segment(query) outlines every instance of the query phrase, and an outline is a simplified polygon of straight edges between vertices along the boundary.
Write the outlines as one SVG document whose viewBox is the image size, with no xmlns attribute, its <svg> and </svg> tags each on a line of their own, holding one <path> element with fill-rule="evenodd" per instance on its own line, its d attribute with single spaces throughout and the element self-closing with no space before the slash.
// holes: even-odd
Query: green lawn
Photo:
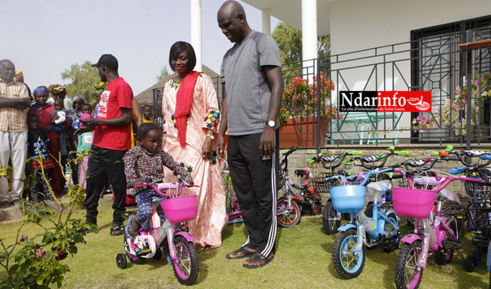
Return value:
<svg viewBox="0 0 491 289">
<path fill-rule="evenodd" d="M 318 216 L 303 216 L 300 224 L 294 227 L 285 229 L 279 228 L 277 238 L 277 253 L 274 260 L 264 268 L 251 270 L 242 267 L 243 260 L 227 260 L 224 255 L 239 247 L 246 240 L 246 231 L 243 224 L 228 225 L 223 232 L 223 246 L 217 249 L 208 249 L 199 253 L 200 263 L 200 272 L 196 288 L 395 288 L 394 279 L 394 268 L 398 250 L 388 254 L 383 252 L 381 248 L 368 250 L 365 267 L 361 275 L 357 278 L 350 280 L 341 279 L 336 272 L 332 262 L 331 252 L 335 236 L 326 236 L 322 228 L 322 218 Z M 147 260 L 142 265 L 134 265 L 128 262 L 127 268 L 123 270 L 116 266 L 116 255 L 123 252 L 123 236 L 113 237 L 109 235 L 112 213 L 111 205 L 100 206 L 99 222 L 101 231 L 97 234 L 87 234 L 87 244 L 79 246 L 79 253 L 62 261 L 69 265 L 71 271 L 65 277 L 63 288 L 175 288 L 181 286 L 174 276 L 172 268 L 163 257 L 161 261 Z M 437 265 L 434 256 L 430 256 L 420 288 L 488 288 L 486 268 L 483 264 L 472 273 L 465 272 L 462 259 L 456 255 L 451 264 L 444 266 Z M 19 223 L 0 226 L 0 236 L 8 241 L 14 238 Z M 464 237 L 464 255 L 470 254 L 474 248 L 470 240 L 472 233 L 467 233 Z M 33 226 L 27 226 L 24 231 L 24 235 L 33 236 L 37 228 Z M 84 219 L 85 211 L 76 211 L 73 217 Z M 0 278 L 5 278 L 5 271 L 0 268 Z M 403 227 L 404 232 L 408 231 L 409 227 Z"/>
</svg>

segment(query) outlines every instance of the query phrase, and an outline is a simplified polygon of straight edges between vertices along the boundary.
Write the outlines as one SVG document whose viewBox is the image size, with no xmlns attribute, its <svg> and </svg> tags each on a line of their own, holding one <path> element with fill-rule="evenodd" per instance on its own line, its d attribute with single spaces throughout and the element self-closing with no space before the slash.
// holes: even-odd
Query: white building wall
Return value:
<svg viewBox="0 0 491 289">
<path fill-rule="evenodd" d="M 336 54 L 384 45 L 410 41 L 410 31 L 423 28 L 491 15 L 491 0 L 413 0 L 409 1 L 397 0 L 344 0 L 332 3 L 330 13 L 332 54 Z"/>
</svg>

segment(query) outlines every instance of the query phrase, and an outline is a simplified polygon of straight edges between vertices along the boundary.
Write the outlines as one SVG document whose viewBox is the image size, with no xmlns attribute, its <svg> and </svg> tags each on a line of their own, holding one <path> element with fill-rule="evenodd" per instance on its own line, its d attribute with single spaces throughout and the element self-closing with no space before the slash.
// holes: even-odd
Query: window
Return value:
<svg viewBox="0 0 491 289">
<path fill-rule="evenodd" d="M 457 111 L 445 108 L 457 101 L 455 91 L 457 87 L 463 87 L 465 78 L 468 72 L 466 61 L 467 52 L 462 52 L 458 45 L 462 43 L 469 42 L 491 38 L 491 17 L 479 18 L 422 29 L 411 32 L 412 54 L 411 76 L 412 90 L 419 90 L 432 91 L 432 113 L 424 114 L 434 122 L 433 128 L 420 132 L 412 132 L 412 142 L 433 142 L 437 141 L 450 142 L 463 142 L 467 134 L 465 130 L 466 119 L 465 114 L 465 109 Z M 490 99 L 472 99 L 472 104 L 478 112 L 470 118 L 474 121 L 470 135 L 473 141 L 490 141 Z M 472 79 L 485 73 L 489 74 L 491 70 L 491 47 L 474 50 L 471 57 L 472 69 L 471 75 Z M 413 113 L 412 118 L 418 117 L 419 113 Z"/>
</svg>

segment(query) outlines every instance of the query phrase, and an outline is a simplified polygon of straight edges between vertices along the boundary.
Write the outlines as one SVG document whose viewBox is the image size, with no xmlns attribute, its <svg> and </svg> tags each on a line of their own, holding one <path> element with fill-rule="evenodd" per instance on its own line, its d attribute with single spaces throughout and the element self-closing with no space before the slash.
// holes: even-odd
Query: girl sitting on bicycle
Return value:
<svg viewBox="0 0 491 289">
<path fill-rule="evenodd" d="M 160 127 L 153 123 L 145 123 L 138 127 L 136 138 L 141 144 L 130 149 L 123 158 L 125 166 L 125 174 L 128 182 L 136 186 L 141 185 L 143 180 L 146 182 L 161 180 L 164 178 L 163 166 L 165 165 L 177 175 L 179 179 L 183 179 L 192 185 L 193 181 L 189 173 L 168 154 L 161 149 L 162 143 L 162 133 Z M 138 209 L 138 214 L 129 216 L 125 232 L 125 237 L 132 239 L 137 235 L 140 228 L 148 230 L 149 220 L 153 212 L 152 199 L 158 197 L 160 202 L 165 199 L 153 190 L 143 187 L 129 189 L 126 195 L 136 198 Z M 164 222 L 165 216 L 160 206 L 157 212 Z"/>
</svg>

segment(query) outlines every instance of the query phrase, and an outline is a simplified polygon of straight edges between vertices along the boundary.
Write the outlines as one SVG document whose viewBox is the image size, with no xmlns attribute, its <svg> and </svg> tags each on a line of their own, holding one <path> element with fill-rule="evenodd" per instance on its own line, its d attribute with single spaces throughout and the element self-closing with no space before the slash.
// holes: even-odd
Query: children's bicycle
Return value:
<svg viewBox="0 0 491 289">
<path fill-rule="evenodd" d="M 224 160 L 224 166 L 222 170 L 222 175 L 223 181 L 226 197 L 226 211 L 228 215 L 229 219 L 228 224 L 238 223 L 243 221 L 242 215 L 235 192 L 233 187 L 229 169 L 227 164 Z"/>
<path fill-rule="evenodd" d="M 466 167 L 450 170 L 449 173 L 454 174 L 463 174 L 473 179 L 481 179 L 484 183 L 465 181 L 465 190 L 468 196 L 470 197 L 466 205 L 468 221 L 470 228 L 475 232 L 472 238 L 472 242 L 477 248 L 473 250 L 472 254 L 467 257 L 464 264 L 466 271 L 473 272 L 475 266 L 478 266 L 484 258 L 489 244 L 491 240 L 491 170 L 485 167 L 491 162 L 491 157 L 488 152 L 472 151 L 464 151 L 460 152 L 453 152 Z M 472 164 L 462 160 L 464 158 L 480 157 L 479 161 Z"/>
<path fill-rule="evenodd" d="M 301 218 L 302 212 L 304 213 L 317 214 L 321 212 L 321 206 L 322 202 L 321 197 L 314 187 L 310 186 L 312 175 L 309 170 L 295 170 L 295 174 L 301 178 L 302 178 L 302 184 L 298 184 L 288 178 L 288 156 L 292 153 L 297 150 L 297 147 L 292 147 L 291 149 L 282 155 L 281 169 L 284 180 L 283 189 L 284 187 L 284 195 L 277 200 L 276 215 L 278 225 L 282 227 L 290 227 L 299 223 Z"/>
<path fill-rule="evenodd" d="M 411 176 L 411 172 L 406 172 L 410 188 L 393 188 L 393 203 L 395 212 L 400 215 L 413 218 L 414 232 L 402 238 L 402 247 L 397 258 L 395 270 L 395 281 L 397 288 L 418 288 L 421 280 L 428 256 L 436 253 L 436 260 L 438 264 L 443 265 L 448 264 L 452 260 L 455 250 L 459 253 L 462 246 L 460 239 L 461 231 L 456 216 L 443 214 L 442 209 L 444 200 L 459 202 L 458 197 L 455 193 L 444 189 L 449 183 L 455 180 L 478 182 L 483 181 L 462 177 L 440 177 L 415 175 Z M 421 186 L 437 186 L 432 190 L 414 188 L 415 183 Z M 436 211 L 433 212 L 435 200 L 437 200 Z"/>
<path fill-rule="evenodd" d="M 338 228 L 341 233 L 337 237 L 334 243 L 332 251 L 332 257 L 335 268 L 339 275 L 346 279 L 356 278 L 362 271 L 364 267 L 366 256 L 366 251 L 364 246 L 371 247 L 381 244 L 384 251 L 391 252 L 397 248 L 400 238 L 400 227 L 398 217 L 391 208 L 380 209 L 378 204 L 382 202 L 383 197 L 390 191 L 390 182 L 386 181 L 376 182 L 369 184 L 370 193 L 367 195 L 367 187 L 365 185 L 373 173 L 375 175 L 387 172 L 392 170 L 391 168 L 383 170 L 376 169 L 366 173 L 363 182 L 359 185 L 351 185 L 339 186 L 331 188 L 330 192 L 334 208 L 341 213 L 349 213 L 351 222 Z M 363 211 L 366 194 L 373 203 L 372 217 L 367 217 Z"/>
<path fill-rule="evenodd" d="M 351 152 L 347 152 L 341 155 L 325 157 L 321 154 L 315 156 L 311 159 L 311 163 L 316 163 L 321 162 L 323 166 L 327 171 L 320 176 L 313 179 L 314 184 L 318 187 L 318 192 L 324 193 L 329 193 L 329 188 L 340 185 L 339 178 L 335 177 L 335 169 L 342 165 L 351 161 L 352 159 L 346 157 L 350 156 L 363 154 L 359 151 L 355 151 Z M 326 234 L 330 235 L 336 233 L 341 224 L 342 215 L 334 209 L 331 198 L 328 198 L 323 210 L 323 226 Z M 350 176 L 350 172 L 341 170 L 337 173 L 338 175 L 346 178 Z"/>
<path fill-rule="evenodd" d="M 156 182 L 146 183 L 135 187 L 149 187 L 160 195 L 169 199 L 161 201 L 157 198 L 153 203 L 154 208 L 161 206 L 167 219 L 163 225 L 155 209 L 149 224 L 148 230 L 139 230 L 138 235 L 134 239 L 124 238 L 124 246 L 126 253 L 118 253 L 116 260 L 117 266 L 122 269 L 126 268 L 128 258 L 131 263 L 138 264 L 142 263 L 144 259 L 153 258 L 159 260 L 162 258 L 162 248 L 166 256 L 168 262 L 173 265 L 174 274 L 180 283 L 184 285 L 191 285 L 196 282 L 199 272 L 199 262 L 197 253 L 194 244 L 195 240 L 186 229 L 187 225 L 185 222 L 195 218 L 197 214 L 197 195 L 185 196 L 180 196 L 183 187 L 199 187 L 182 181 L 178 183 L 160 183 Z M 137 249 L 132 249 L 131 242 L 135 244 Z M 134 187 L 130 183 L 127 188 Z M 161 191 L 168 190 L 167 194 Z"/>
</svg>

